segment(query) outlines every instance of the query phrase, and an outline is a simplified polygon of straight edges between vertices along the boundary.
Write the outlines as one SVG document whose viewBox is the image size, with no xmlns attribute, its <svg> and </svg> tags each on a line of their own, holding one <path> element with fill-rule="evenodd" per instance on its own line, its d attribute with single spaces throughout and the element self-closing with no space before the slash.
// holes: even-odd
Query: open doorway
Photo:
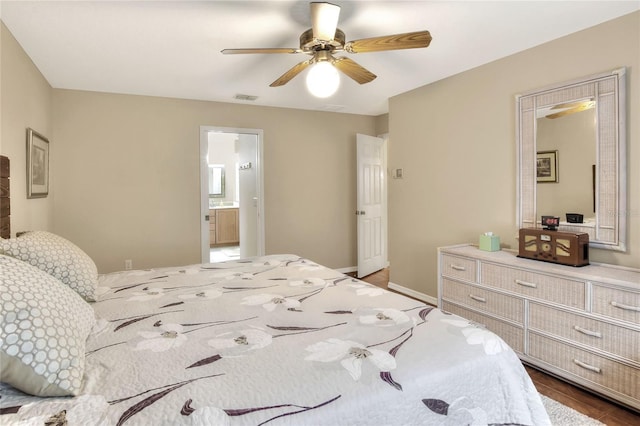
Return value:
<svg viewBox="0 0 640 426">
<path fill-rule="evenodd" d="M 201 126 L 200 139 L 200 148 L 202 231 L 201 235 L 202 255 L 202 263 L 232 260 L 264 254 L 264 242 L 262 150 L 262 130 Z"/>
</svg>

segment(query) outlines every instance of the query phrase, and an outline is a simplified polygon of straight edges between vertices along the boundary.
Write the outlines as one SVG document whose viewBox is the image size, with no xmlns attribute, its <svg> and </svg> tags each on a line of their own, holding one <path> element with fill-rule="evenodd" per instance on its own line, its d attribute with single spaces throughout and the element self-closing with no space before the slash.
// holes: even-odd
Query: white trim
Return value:
<svg viewBox="0 0 640 426">
<path fill-rule="evenodd" d="M 210 253 L 209 245 L 204 242 L 209 240 L 209 234 L 210 230 L 209 223 L 205 218 L 209 213 L 208 195 L 204 197 L 205 191 L 208 193 L 208 162 L 207 158 L 208 154 L 208 126 L 200 126 L 200 181 L 200 199 L 201 211 L 200 215 L 201 225 L 201 236 L 200 240 L 201 250 L 201 263 L 209 263 Z"/>
<path fill-rule="evenodd" d="M 425 302 L 438 307 L 438 299 L 428 295 L 399 285 L 391 282 L 388 283 L 388 288 L 403 294 Z"/>
<path fill-rule="evenodd" d="M 355 266 L 351 266 L 353 267 L 348 267 L 336 269 L 335 270 L 341 273 L 346 274 L 357 272 L 357 267 Z"/>
</svg>

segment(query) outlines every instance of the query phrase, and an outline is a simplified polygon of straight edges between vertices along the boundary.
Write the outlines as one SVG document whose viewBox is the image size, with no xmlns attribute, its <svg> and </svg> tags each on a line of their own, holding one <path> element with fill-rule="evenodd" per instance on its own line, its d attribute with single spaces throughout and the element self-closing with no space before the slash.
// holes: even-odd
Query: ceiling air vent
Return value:
<svg viewBox="0 0 640 426">
<path fill-rule="evenodd" d="M 236 94 L 234 97 L 234 99 L 238 100 L 247 101 L 255 101 L 258 97 L 258 96 L 242 94 Z"/>
</svg>

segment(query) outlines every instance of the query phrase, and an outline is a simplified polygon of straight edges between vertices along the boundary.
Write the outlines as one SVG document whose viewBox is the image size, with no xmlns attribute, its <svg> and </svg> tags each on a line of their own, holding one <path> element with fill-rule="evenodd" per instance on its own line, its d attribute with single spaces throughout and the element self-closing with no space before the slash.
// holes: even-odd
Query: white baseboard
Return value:
<svg viewBox="0 0 640 426">
<path fill-rule="evenodd" d="M 357 272 L 357 267 L 353 266 L 352 267 L 348 267 L 336 269 L 335 270 L 344 274 L 352 273 L 353 272 Z"/>
<path fill-rule="evenodd" d="M 425 302 L 435 306 L 437 306 L 437 298 L 435 298 L 426 294 L 407 288 L 391 282 L 388 283 L 388 288 L 403 294 Z"/>
</svg>

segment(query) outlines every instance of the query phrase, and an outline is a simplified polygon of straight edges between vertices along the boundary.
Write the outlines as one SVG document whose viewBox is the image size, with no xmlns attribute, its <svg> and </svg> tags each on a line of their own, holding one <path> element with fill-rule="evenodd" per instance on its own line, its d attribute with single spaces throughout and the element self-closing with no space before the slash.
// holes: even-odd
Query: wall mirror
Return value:
<svg viewBox="0 0 640 426">
<path fill-rule="evenodd" d="M 622 251 L 626 251 L 626 130 L 625 67 L 608 72 L 531 91 L 516 97 L 516 127 L 518 180 L 517 185 L 517 227 L 539 227 L 542 214 L 561 217 L 559 230 L 589 233 L 590 247 Z"/>
<path fill-rule="evenodd" d="M 225 197 L 225 180 L 224 165 L 209 165 L 208 171 L 209 193 L 209 198 L 221 198 Z"/>
</svg>

